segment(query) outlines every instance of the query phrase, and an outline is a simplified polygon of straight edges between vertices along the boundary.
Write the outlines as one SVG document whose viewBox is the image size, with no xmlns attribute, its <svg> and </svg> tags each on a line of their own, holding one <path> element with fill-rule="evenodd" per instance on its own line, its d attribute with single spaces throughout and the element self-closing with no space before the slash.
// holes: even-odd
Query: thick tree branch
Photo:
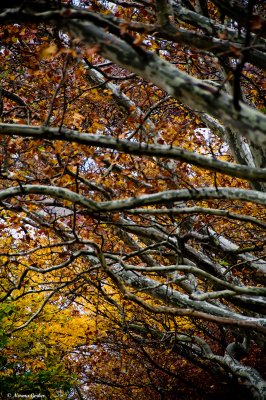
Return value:
<svg viewBox="0 0 266 400">
<path fill-rule="evenodd" d="M 227 126 L 246 136 L 254 143 L 261 145 L 265 144 L 266 140 L 266 116 L 261 113 L 240 102 L 240 111 L 233 108 L 234 101 L 232 97 L 215 89 L 211 86 L 205 84 L 201 81 L 186 74 L 159 57 L 136 46 L 132 42 L 126 35 L 124 41 L 107 32 L 102 28 L 90 22 L 74 20 L 64 20 L 64 18 L 60 18 L 60 24 L 68 32 L 90 45 L 98 45 L 102 56 L 152 82 L 193 109 L 206 112 L 219 119 Z M 48 14 L 38 17 L 48 21 L 50 17 L 52 21 L 54 17 L 48 10 Z M 22 16 L 26 19 L 30 20 L 35 14 L 30 13 Z M 21 14 L 17 14 L 16 19 L 21 18 Z"/>
<path fill-rule="evenodd" d="M 176 147 L 164 145 L 149 145 L 145 143 L 138 143 L 134 141 L 121 140 L 112 138 L 108 136 L 88 134 L 65 129 L 50 128 L 45 126 L 37 127 L 25 125 L 7 124 L 0 124 L 0 134 L 5 135 L 13 135 L 38 139 L 60 140 L 75 143 L 83 144 L 91 146 L 114 149 L 128 154 L 170 158 L 184 161 L 202 168 L 215 171 L 239 178 L 250 180 L 256 179 L 260 181 L 266 181 L 266 168 L 262 169 L 234 164 L 228 162 L 224 162 Z"/>
<path fill-rule="evenodd" d="M 119 211 L 126 210 L 141 206 L 146 206 L 161 203 L 167 203 L 175 201 L 202 200 L 203 199 L 221 199 L 245 201 L 261 204 L 266 204 L 266 194 L 255 191 L 233 188 L 213 188 L 172 190 L 164 191 L 154 194 L 146 195 L 119 200 L 96 202 L 90 199 L 65 188 L 53 186 L 37 185 L 20 185 L 18 186 L 0 190 L 0 201 L 1 201 L 18 196 L 22 196 L 30 194 L 39 194 L 45 196 L 50 196 L 55 198 L 67 200 L 73 203 L 83 206 L 89 210 L 97 212 Z"/>
</svg>

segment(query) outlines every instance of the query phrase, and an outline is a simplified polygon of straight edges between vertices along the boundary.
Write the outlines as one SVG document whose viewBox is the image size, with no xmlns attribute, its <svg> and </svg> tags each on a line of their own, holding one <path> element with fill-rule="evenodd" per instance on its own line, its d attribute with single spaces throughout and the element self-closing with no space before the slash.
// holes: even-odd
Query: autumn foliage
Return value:
<svg viewBox="0 0 266 400">
<path fill-rule="evenodd" d="M 265 88 L 265 10 L 261 1 L 166 1 L 65 1 L 27 0 L 4 2 L 0 6 L 0 114 L 0 386 L 0 399 L 27 396 L 55 399 L 150 399 L 154 400 L 195 399 L 265 399 L 266 389 L 264 378 L 266 317 L 265 312 L 266 143 Z"/>
</svg>

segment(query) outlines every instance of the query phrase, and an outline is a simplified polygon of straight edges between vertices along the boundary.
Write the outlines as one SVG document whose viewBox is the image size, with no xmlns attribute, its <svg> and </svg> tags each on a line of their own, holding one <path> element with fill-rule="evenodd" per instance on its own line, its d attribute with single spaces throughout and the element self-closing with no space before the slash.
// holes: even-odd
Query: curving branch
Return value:
<svg viewBox="0 0 266 400">
<path fill-rule="evenodd" d="M 158 284 L 158 282 L 135 272 L 126 271 L 118 265 L 113 265 L 112 268 L 113 273 L 127 286 L 131 287 L 141 292 L 145 291 L 147 293 L 152 297 L 162 301 L 170 306 L 163 306 L 153 307 L 148 303 L 141 300 L 131 293 L 126 290 L 125 297 L 140 304 L 143 307 L 150 311 L 157 313 L 164 313 L 172 315 L 181 315 L 193 317 L 198 317 L 203 319 L 215 321 L 250 328 L 258 331 L 259 332 L 266 333 L 266 318 L 255 318 L 249 317 L 239 314 L 236 312 L 227 310 L 213 304 L 203 301 L 192 300 L 189 296 L 182 294 L 175 290 L 169 288 L 169 286 L 164 284 Z"/>
<path fill-rule="evenodd" d="M 266 193 L 263 193 L 255 191 L 235 188 L 211 188 L 187 189 L 163 191 L 155 194 L 145 195 L 119 200 L 96 202 L 84 196 L 71 191 L 71 190 L 61 187 L 41 185 L 18 185 L 20 186 L 11 187 L 6 189 L 0 190 L 0 201 L 17 196 L 23 196 L 29 194 L 37 194 L 67 200 L 73 203 L 83 206 L 89 210 L 99 212 L 118 211 L 126 210 L 141 206 L 146 206 L 161 203 L 167 204 L 169 202 L 193 200 L 212 199 L 221 199 L 247 201 L 259 204 L 266 204 Z"/>
<path fill-rule="evenodd" d="M 154 54 L 134 45 L 131 37 L 125 34 L 123 39 L 119 38 L 118 28 L 113 23 L 113 33 L 106 32 L 106 22 L 102 20 L 101 16 L 95 19 L 94 23 L 77 19 L 71 20 L 69 17 L 72 11 L 71 9 L 57 11 L 57 18 L 52 10 L 37 14 L 41 7 L 35 2 L 29 0 L 29 8 L 19 12 L 17 9 L 9 16 L 11 10 L 4 11 L 1 15 L 1 20 L 7 22 L 11 20 L 19 20 L 29 21 L 33 20 L 40 21 L 45 21 L 57 24 L 67 32 L 80 39 L 85 43 L 91 45 L 97 45 L 102 56 L 122 67 L 127 69 L 152 82 L 172 96 L 183 102 L 194 110 L 206 112 L 214 117 L 219 119 L 227 126 L 246 136 L 250 141 L 259 146 L 266 144 L 266 116 L 240 101 L 239 109 L 234 108 L 234 98 L 222 92 L 198 79 L 192 77 L 178 69 L 166 61 Z M 64 17 L 67 12 L 68 18 Z"/>
<path fill-rule="evenodd" d="M 26 125 L 8 124 L 0 123 L 0 134 L 12 136 L 13 135 L 24 137 L 31 137 L 35 139 L 45 139 L 66 141 L 70 143 L 75 143 L 84 144 L 90 146 L 113 149 L 127 154 L 140 155 L 145 155 L 153 157 L 169 158 L 187 162 L 202 168 L 219 172 L 228 175 L 243 179 L 252 180 L 266 181 L 266 169 L 257 168 L 220 161 L 216 159 L 185 150 L 181 148 L 167 145 L 161 145 L 141 143 L 134 141 L 116 139 L 108 136 L 88 134 L 62 128 L 58 129 L 45 126 L 38 127 Z"/>
</svg>

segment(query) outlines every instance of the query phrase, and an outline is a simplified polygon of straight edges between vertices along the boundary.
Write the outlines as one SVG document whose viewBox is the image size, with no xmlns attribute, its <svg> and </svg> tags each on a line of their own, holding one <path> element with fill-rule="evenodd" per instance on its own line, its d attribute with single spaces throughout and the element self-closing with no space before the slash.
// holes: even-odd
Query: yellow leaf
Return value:
<svg viewBox="0 0 266 400">
<path fill-rule="evenodd" d="M 49 47 L 42 49 L 39 55 L 40 58 L 48 58 L 55 55 L 57 53 L 58 49 L 57 45 L 53 44 L 49 46 Z"/>
</svg>

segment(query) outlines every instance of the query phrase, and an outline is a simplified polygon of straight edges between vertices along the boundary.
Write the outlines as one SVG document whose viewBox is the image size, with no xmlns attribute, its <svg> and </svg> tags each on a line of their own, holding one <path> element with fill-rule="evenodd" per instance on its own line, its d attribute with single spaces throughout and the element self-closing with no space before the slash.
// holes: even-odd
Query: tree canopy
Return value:
<svg viewBox="0 0 266 400">
<path fill-rule="evenodd" d="M 266 317 L 265 259 L 266 149 L 266 105 L 265 101 L 266 21 L 263 1 L 255 0 L 72 0 L 3 0 L 0 5 L 0 115 L 0 289 L 0 399 L 27 395 L 52 399 L 218 399 L 266 399 L 266 383 L 264 379 Z"/>
</svg>

